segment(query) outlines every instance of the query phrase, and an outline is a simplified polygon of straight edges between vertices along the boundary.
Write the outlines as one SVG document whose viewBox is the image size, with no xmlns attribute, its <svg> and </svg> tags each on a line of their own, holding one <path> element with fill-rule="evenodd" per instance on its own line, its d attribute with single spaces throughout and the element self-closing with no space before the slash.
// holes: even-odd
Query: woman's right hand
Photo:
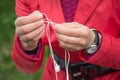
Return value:
<svg viewBox="0 0 120 80">
<path fill-rule="evenodd" d="M 19 38 L 21 42 L 22 46 L 23 49 L 28 51 L 32 51 L 33 50 L 38 46 L 38 42 L 39 40 L 42 36 L 44 32 L 44 24 L 43 17 L 42 13 L 41 13 L 38 11 L 34 11 L 34 12 L 27 16 L 18 17 L 15 22 L 15 26 L 16 28 L 15 32 L 16 34 Z"/>
</svg>

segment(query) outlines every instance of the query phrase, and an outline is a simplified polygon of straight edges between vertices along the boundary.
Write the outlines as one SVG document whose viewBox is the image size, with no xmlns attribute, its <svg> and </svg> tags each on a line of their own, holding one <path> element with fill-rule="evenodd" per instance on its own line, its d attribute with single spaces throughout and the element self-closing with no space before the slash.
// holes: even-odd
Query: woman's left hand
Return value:
<svg viewBox="0 0 120 80">
<path fill-rule="evenodd" d="M 94 42 L 95 36 L 92 30 L 87 27 L 86 26 L 76 22 L 73 22 L 69 23 L 57 24 L 54 26 L 53 27 L 55 31 L 56 36 L 58 40 L 59 44 L 62 48 L 68 49 L 70 51 L 76 51 L 85 49 L 89 46 Z"/>
</svg>

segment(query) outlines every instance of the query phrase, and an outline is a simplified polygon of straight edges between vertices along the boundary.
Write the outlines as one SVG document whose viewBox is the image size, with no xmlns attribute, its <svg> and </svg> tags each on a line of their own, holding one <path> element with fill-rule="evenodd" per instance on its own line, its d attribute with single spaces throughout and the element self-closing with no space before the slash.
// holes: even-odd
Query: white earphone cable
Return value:
<svg viewBox="0 0 120 80">
<path fill-rule="evenodd" d="M 47 23 L 46 28 L 46 32 L 49 45 L 52 59 L 53 59 L 53 63 L 55 71 L 56 79 L 57 80 L 58 80 L 57 72 L 61 71 L 60 70 L 60 67 L 56 62 L 54 58 L 53 50 L 52 47 L 50 39 L 50 26 L 52 25 L 56 26 L 54 25 L 56 24 L 49 19 L 48 18 L 46 15 L 46 14 L 43 13 L 43 16 L 45 16 L 44 22 L 46 22 Z M 69 80 L 69 73 L 68 69 L 70 60 L 70 55 L 69 51 L 65 49 L 65 64 L 66 76 L 66 80 Z M 68 55 L 68 59 L 67 57 Z"/>
<path fill-rule="evenodd" d="M 55 71 L 56 80 L 58 80 L 57 72 L 61 71 L 60 70 L 60 67 L 59 66 L 56 62 L 54 58 L 53 50 L 52 47 L 50 39 L 50 28 L 51 24 L 55 24 L 51 21 L 50 21 L 46 15 L 46 14 L 43 13 L 43 14 L 45 17 L 44 23 L 45 21 L 47 23 L 46 28 L 46 32 L 49 45 L 52 59 L 53 59 L 53 63 Z"/>
<path fill-rule="evenodd" d="M 70 58 L 70 54 L 68 50 L 65 49 L 65 64 L 66 76 L 66 80 L 69 80 L 69 70 L 68 72 L 69 66 Z M 67 56 L 68 56 L 68 57 L 67 58 Z"/>
</svg>

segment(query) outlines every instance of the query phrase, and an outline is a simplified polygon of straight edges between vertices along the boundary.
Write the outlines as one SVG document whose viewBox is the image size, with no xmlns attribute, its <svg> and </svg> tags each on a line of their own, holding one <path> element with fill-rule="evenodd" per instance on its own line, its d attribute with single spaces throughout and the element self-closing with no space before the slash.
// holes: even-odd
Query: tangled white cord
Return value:
<svg viewBox="0 0 120 80">
<path fill-rule="evenodd" d="M 45 18 L 44 17 L 44 22 L 47 23 L 46 28 L 46 32 L 49 45 L 52 59 L 53 59 L 54 66 L 56 78 L 56 80 L 58 80 L 57 72 L 61 71 L 60 70 L 60 67 L 56 62 L 54 58 L 53 50 L 52 47 L 50 39 L 50 26 L 52 25 L 56 26 L 54 25 L 56 24 L 49 19 L 48 18 L 46 15 L 47 14 L 42 13 Z M 65 49 L 65 64 L 66 76 L 66 80 L 69 80 L 69 74 L 68 70 L 70 59 L 70 55 L 69 51 Z M 68 59 L 67 57 L 68 54 Z"/>
<path fill-rule="evenodd" d="M 68 50 L 65 49 L 65 63 L 66 75 L 66 80 L 69 80 L 69 70 L 68 72 L 69 66 L 70 58 L 70 54 Z M 67 56 L 68 54 L 68 58 L 67 60 Z"/>
</svg>

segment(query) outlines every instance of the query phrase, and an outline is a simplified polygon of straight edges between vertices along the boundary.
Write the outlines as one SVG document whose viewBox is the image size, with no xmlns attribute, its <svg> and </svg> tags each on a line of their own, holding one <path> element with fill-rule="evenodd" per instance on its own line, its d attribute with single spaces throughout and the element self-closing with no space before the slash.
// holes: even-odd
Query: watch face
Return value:
<svg viewBox="0 0 120 80">
<path fill-rule="evenodd" d="M 87 51 L 88 54 L 92 54 L 96 52 L 98 48 L 96 45 L 92 45 Z"/>
</svg>

